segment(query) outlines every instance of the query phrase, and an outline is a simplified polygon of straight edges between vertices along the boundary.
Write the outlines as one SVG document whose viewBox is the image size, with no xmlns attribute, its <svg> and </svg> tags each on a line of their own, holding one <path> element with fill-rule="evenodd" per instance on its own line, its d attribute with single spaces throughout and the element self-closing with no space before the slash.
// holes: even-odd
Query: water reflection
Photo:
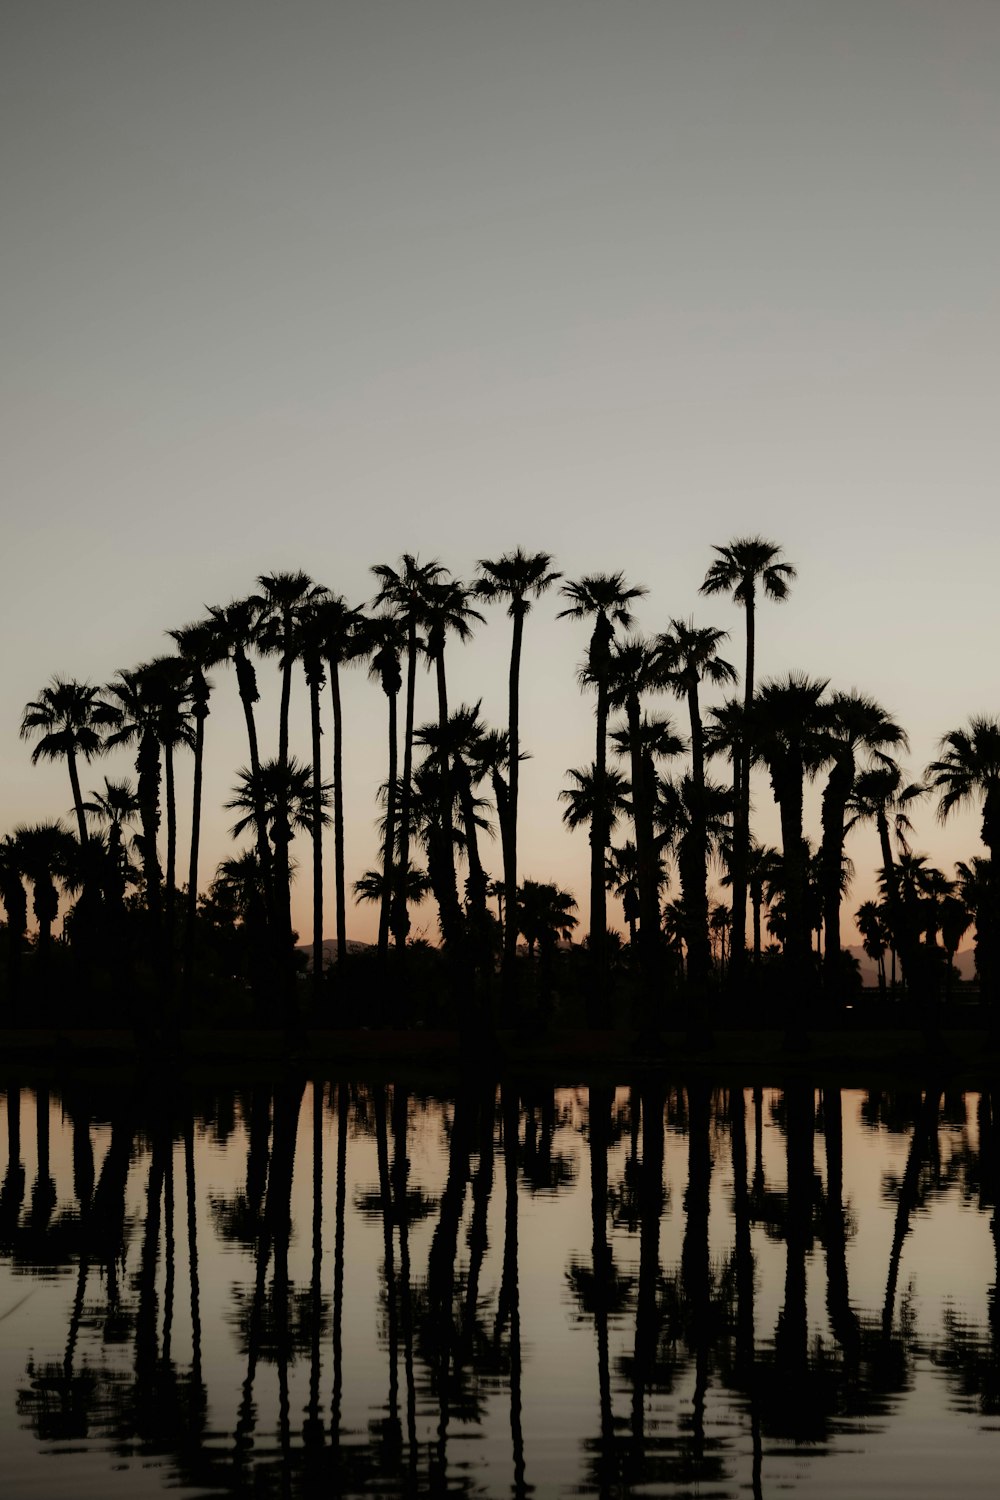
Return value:
<svg viewBox="0 0 1000 1500">
<path fill-rule="evenodd" d="M 44 1494 L 106 1493 L 109 1473 L 143 1469 L 144 1484 L 243 1494 L 668 1493 L 765 1494 L 777 1486 L 851 1489 L 860 1457 L 893 1452 L 896 1478 L 920 1496 L 961 1461 L 965 1491 L 988 1483 L 1000 1439 L 998 1151 L 994 1095 L 846 1092 L 797 1084 L 780 1091 L 672 1087 L 654 1077 L 623 1089 L 466 1084 L 452 1094 L 389 1085 L 283 1079 L 199 1096 L 154 1089 L 6 1088 L 0 1190 L 0 1391 L 7 1472 L 31 1473 Z M 934 1415 L 937 1450 L 901 1472 L 901 1438 L 917 1411 Z"/>
</svg>

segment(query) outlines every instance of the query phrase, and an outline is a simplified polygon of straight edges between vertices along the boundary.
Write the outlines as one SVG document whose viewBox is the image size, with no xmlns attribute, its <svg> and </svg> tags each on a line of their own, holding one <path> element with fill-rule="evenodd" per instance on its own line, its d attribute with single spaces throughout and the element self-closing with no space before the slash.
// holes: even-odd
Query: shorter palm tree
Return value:
<svg viewBox="0 0 1000 1500">
<path fill-rule="evenodd" d="M 66 759 L 69 774 L 81 848 L 86 845 L 88 836 L 79 777 L 78 759 L 89 761 L 105 749 L 103 732 L 114 720 L 114 712 L 100 696 L 100 689 L 91 685 L 54 677 L 36 699 L 25 706 L 19 734 L 25 739 L 38 738 L 31 757 L 33 765 L 42 760 Z"/>
<path fill-rule="evenodd" d="M 14 1009 L 20 996 L 22 957 L 27 931 L 27 894 L 23 881 L 24 874 L 22 853 L 15 839 L 6 834 L 0 841 L 0 899 L 3 903 L 7 919 L 7 977 L 9 1002 L 14 1013 L 7 1018 L 8 1023 L 19 1019 Z"/>
<path fill-rule="evenodd" d="M 32 907 L 38 926 L 37 948 L 40 970 L 47 967 L 51 951 L 53 925 L 58 915 L 61 887 L 68 893 L 80 888 L 80 844 L 59 822 L 50 821 L 16 827 L 12 836 L 17 847 L 22 873 L 32 884 Z"/>
</svg>

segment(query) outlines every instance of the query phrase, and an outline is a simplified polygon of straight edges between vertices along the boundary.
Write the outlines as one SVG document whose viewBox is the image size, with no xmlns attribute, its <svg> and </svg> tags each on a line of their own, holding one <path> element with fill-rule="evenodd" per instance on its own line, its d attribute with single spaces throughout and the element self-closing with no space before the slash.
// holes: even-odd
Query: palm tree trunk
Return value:
<svg viewBox="0 0 1000 1500">
<path fill-rule="evenodd" d="M 343 725 L 338 662 L 332 658 L 328 661 L 330 678 L 333 720 L 333 758 L 335 887 L 337 950 L 337 962 L 342 965 L 347 955 L 343 779 Z"/>
<path fill-rule="evenodd" d="M 735 989 L 744 979 L 746 947 L 746 912 L 748 891 L 750 782 L 751 755 L 747 738 L 753 699 L 755 660 L 755 604 L 754 587 L 752 579 L 745 603 L 746 623 L 746 663 L 744 687 L 744 742 L 741 751 L 734 748 L 734 771 L 738 792 L 734 810 L 732 880 L 732 932 L 730 948 L 730 987 Z"/>
<path fill-rule="evenodd" d="M 283 623 L 282 658 L 282 681 L 279 717 L 279 739 L 278 760 L 282 767 L 287 767 L 288 761 L 290 703 L 293 655 L 294 655 L 291 638 L 291 615 L 286 613 Z"/>
<path fill-rule="evenodd" d="M 607 982 L 607 894 L 605 880 L 605 853 L 608 841 L 607 772 L 607 743 L 608 689 L 606 672 L 601 672 L 598 678 L 597 693 L 594 804 L 590 833 L 590 923 L 589 938 L 591 965 L 590 1025 L 603 1026 L 608 1025 Z"/>
<path fill-rule="evenodd" d="M 323 976 L 323 927 L 322 780 L 320 701 L 320 674 L 316 663 L 317 670 L 309 673 L 309 682 L 312 762 L 312 797 L 313 907 L 313 986 L 317 996 L 321 993 Z"/>
<path fill-rule="evenodd" d="M 386 820 L 383 854 L 383 886 L 379 925 L 378 950 L 380 960 L 384 963 L 388 954 L 392 894 L 394 886 L 395 815 L 398 754 L 397 736 L 397 695 L 390 692 L 388 725 L 389 751 Z"/>
<path fill-rule="evenodd" d="M 452 819 L 453 787 L 450 758 L 447 746 L 448 722 L 448 705 L 443 646 L 435 658 L 438 699 L 438 713 L 440 744 L 439 755 L 442 781 L 441 796 L 441 818 L 442 834 L 439 860 L 442 904 L 440 900 L 442 930 L 450 947 L 455 951 L 463 947 L 464 931 L 463 916 L 459 900 L 455 862 L 454 828 Z"/>
<path fill-rule="evenodd" d="M 853 755 L 847 762 L 835 764 L 822 797 L 822 838 L 820 856 L 824 934 L 824 981 L 828 993 L 840 1004 L 843 999 L 843 985 L 841 969 L 841 940 L 840 929 L 841 883 L 843 864 L 844 826 L 847 799 L 854 781 Z"/>
<path fill-rule="evenodd" d="M 136 763 L 138 782 L 138 796 L 143 834 L 142 858 L 147 909 L 153 929 L 155 946 L 159 939 L 161 907 L 161 875 L 156 846 L 160 820 L 159 807 L 160 762 L 159 757 L 159 745 L 154 735 L 148 731 L 141 737 Z"/>
<path fill-rule="evenodd" d="M 75 812 L 77 820 L 81 849 L 85 849 L 88 842 L 88 834 L 78 770 L 74 751 L 71 747 L 67 752 L 67 761 L 72 790 Z"/>
<path fill-rule="evenodd" d="M 198 876 L 203 770 L 204 726 L 208 703 L 195 706 L 195 736 L 192 805 L 192 826 L 190 847 L 183 962 L 183 974 L 185 990 L 189 996 L 193 985 L 194 971 L 195 930 L 197 916 Z"/>
<path fill-rule="evenodd" d="M 397 887 L 391 911 L 391 923 L 396 949 L 402 954 L 410 927 L 408 912 L 407 887 L 409 863 L 412 781 L 412 757 L 417 644 L 415 620 L 411 617 L 408 629 L 407 672 L 407 687 L 405 711 L 403 770 L 400 813 L 400 860 L 397 875 Z"/>
<path fill-rule="evenodd" d="M 509 1002 L 516 998 L 517 988 L 516 962 L 517 940 L 517 921 L 510 919 L 510 913 L 516 912 L 517 892 L 517 833 L 519 778 L 519 680 L 524 618 L 523 601 L 513 601 L 513 629 L 509 676 L 508 738 L 510 758 L 506 833 L 501 825 L 503 845 L 506 918 L 505 922 L 502 973 L 504 999 Z"/>
<path fill-rule="evenodd" d="M 175 939 L 174 922 L 176 891 L 176 854 L 177 828 L 173 746 L 168 742 L 164 747 L 167 826 L 167 856 L 165 898 L 165 941 L 166 973 L 168 988 L 173 985 L 174 945 Z"/>
<path fill-rule="evenodd" d="M 692 778 L 693 800 L 686 865 L 687 880 L 684 885 L 688 956 L 688 979 L 691 992 L 693 1028 L 701 1033 L 707 1026 L 707 989 L 711 966 L 711 947 L 708 923 L 709 911 L 707 884 L 707 833 L 705 805 L 704 743 L 697 684 L 691 684 L 687 693 L 691 732 Z"/>
<path fill-rule="evenodd" d="M 655 1028 L 652 1004 L 660 937 L 660 919 L 656 872 L 655 835 L 653 826 L 652 797 L 642 745 L 640 700 L 637 693 L 630 693 L 626 702 L 629 732 L 633 814 L 636 848 L 636 878 L 639 907 L 638 955 L 643 979 L 644 998 L 642 1021 L 643 1032 L 652 1032 Z"/>
<path fill-rule="evenodd" d="M 271 862 L 271 852 L 266 833 L 267 819 L 260 778 L 260 759 L 253 704 L 257 697 L 255 674 L 243 648 L 236 647 L 233 658 L 237 676 L 237 682 L 247 730 L 254 799 L 254 822 L 257 851 L 268 921 L 274 921 Z"/>
</svg>

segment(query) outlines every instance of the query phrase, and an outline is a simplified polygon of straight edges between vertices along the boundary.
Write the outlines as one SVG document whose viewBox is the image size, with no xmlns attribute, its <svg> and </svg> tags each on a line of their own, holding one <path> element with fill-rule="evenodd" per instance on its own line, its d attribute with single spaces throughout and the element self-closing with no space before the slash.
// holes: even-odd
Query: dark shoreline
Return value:
<svg viewBox="0 0 1000 1500">
<path fill-rule="evenodd" d="M 308 1030 L 301 1045 L 290 1048 L 280 1030 L 186 1030 L 174 1041 L 141 1048 L 129 1030 L 0 1030 L 0 1074 L 12 1076 L 92 1073 L 112 1077 L 134 1074 L 160 1079 L 171 1073 L 181 1081 L 285 1073 L 404 1078 L 413 1075 L 453 1083 L 472 1073 L 479 1077 L 541 1074 L 567 1085 L 596 1080 L 621 1082 L 653 1072 L 681 1081 L 697 1076 L 721 1083 L 779 1086 L 790 1080 L 835 1081 L 841 1087 L 868 1087 L 889 1082 L 925 1083 L 931 1080 L 972 1089 L 992 1082 L 1000 1069 L 1000 1054 L 987 1046 L 985 1030 L 948 1030 L 932 1053 L 918 1030 L 815 1031 L 800 1050 L 790 1050 L 781 1031 L 718 1030 L 711 1046 L 694 1050 L 680 1033 L 664 1033 L 655 1051 L 640 1046 L 629 1032 L 554 1031 L 531 1040 L 503 1030 L 487 1054 L 473 1059 L 463 1054 L 458 1031 Z"/>
</svg>

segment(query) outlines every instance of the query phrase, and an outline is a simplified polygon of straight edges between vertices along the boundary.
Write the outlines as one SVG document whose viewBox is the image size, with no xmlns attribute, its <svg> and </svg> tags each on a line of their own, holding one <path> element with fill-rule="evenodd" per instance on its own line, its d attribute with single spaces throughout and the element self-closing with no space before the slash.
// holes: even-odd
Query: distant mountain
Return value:
<svg viewBox="0 0 1000 1500">
<path fill-rule="evenodd" d="M 336 961 L 337 945 L 336 939 L 323 939 L 323 955 L 324 967 Z M 346 943 L 348 954 L 358 954 L 373 948 L 375 944 L 350 939 Z M 312 965 L 313 944 L 309 943 L 298 943 L 297 950 L 305 955 L 310 969 Z"/>
</svg>

